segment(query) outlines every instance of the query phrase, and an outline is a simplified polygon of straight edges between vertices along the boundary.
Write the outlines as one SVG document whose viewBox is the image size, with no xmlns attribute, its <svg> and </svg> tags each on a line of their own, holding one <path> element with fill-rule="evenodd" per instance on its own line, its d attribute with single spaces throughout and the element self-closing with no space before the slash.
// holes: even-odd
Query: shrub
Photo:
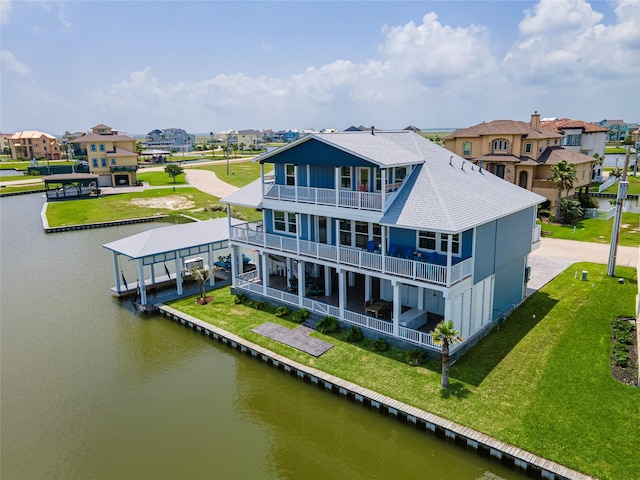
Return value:
<svg viewBox="0 0 640 480">
<path fill-rule="evenodd" d="M 326 316 L 320 320 L 317 325 L 317 330 L 321 333 L 333 333 L 339 331 L 339 325 L 337 319 L 330 316 Z"/>
<path fill-rule="evenodd" d="M 406 359 L 407 363 L 412 366 L 419 366 L 423 365 L 427 362 L 428 358 L 427 354 L 423 350 L 415 349 L 408 352 Z"/>
<path fill-rule="evenodd" d="M 258 301 L 257 303 L 256 301 L 255 308 L 258 310 L 265 310 L 267 306 L 267 303 L 264 301 Z"/>
<path fill-rule="evenodd" d="M 629 364 L 629 350 L 628 346 L 620 343 L 616 343 L 613 347 L 613 351 L 614 361 L 617 366 L 624 367 L 626 368 Z"/>
<path fill-rule="evenodd" d="M 293 316 L 293 320 L 298 323 L 302 323 L 307 319 L 309 318 L 310 314 L 310 312 L 305 309 L 301 309 L 297 311 L 296 311 L 294 315 Z"/>
<path fill-rule="evenodd" d="M 288 316 L 290 314 L 290 310 L 286 307 L 285 306 L 281 306 L 276 309 L 275 316 L 280 318 Z"/>
<path fill-rule="evenodd" d="M 235 296 L 235 304 L 244 304 L 248 299 L 248 298 L 245 294 L 241 293 Z"/>
<path fill-rule="evenodd" d="M 598 208 L 600 204 L 596 201 L 594 197 L 588 196 L 581 196 L 579 199 L 581 207 L 584 209 L 591 208 Z"/>
<path fill-rule="evenodd" d="M 356 343 L 362 340 L 364 338 L 360 329 L 356 327 L 352 327 L 347 331 L 346 340 L 348 342 L 352 343 Z"/>
<path fill-rule="evenodd" d="M 389 345 L 387 341 L 383 338 L 378 338 L 372 345 L 372 350 L 375 352 L 385 352 L 385 351 L 389 350 Z"/>
</svg>

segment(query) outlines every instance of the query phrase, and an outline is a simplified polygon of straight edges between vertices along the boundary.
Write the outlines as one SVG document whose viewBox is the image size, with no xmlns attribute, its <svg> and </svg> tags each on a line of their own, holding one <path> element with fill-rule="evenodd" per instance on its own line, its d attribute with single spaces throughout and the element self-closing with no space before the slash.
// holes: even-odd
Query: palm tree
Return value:
<svg viewBox="0 0 640 480">
<path fill-rule="evenodd" d="M 443 320 L 439 322 L 431 333 L 435 345 L 442 345 L 442 375 L 441 384 L 442 388 L 449 388 L 449 369 L 450 363 L 449 346 L 465 340 L 460 335 L 460 331 L 455 329 L 453 321 L 449 320 Z"/>
<path fill-rule="evenodd" d="M 558 198 L 556 204 L 556 221 L 561 221 L 561 201 L 562 191 L 566 189 L 568 193 L 573 188 L 574 182 L 577 178 L 575 165 L 572 164 L 565 160 L 561 160 L 558 164 L 551 166 L 552 175 L 548 178 L 558 189 Z"/>
</svg>

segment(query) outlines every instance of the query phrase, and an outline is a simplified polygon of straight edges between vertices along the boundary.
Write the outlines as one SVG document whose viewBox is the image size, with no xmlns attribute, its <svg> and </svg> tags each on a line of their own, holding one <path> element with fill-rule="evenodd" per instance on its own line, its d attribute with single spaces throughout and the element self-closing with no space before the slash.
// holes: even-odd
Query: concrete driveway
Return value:
<svg viewBox="0 0 640 480">
<path fill-rule="evenodd" d="M 530 295 L 550 281 L 574 263 L 579 262 L 588 262 L 604 264 L 608 264 L 610 246 L 606 244 L 600 244 L 543 237 L 540 248 L 530 254 L 529 261 L 531 268 L 531 277 L 528 283 L 527 295 Z M 637 268 L 640 248 L 636 247 L 628 247 L 618 246 L 616 258 L 616 265 Z"/>
</svg>

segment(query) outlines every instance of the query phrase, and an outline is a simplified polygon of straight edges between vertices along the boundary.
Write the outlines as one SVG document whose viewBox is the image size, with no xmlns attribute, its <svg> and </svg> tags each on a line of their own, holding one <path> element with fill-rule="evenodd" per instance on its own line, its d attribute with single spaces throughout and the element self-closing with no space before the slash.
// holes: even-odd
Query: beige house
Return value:
<svg viewBox="0 0 640 480">
<path fill-rule="evenodd" d="M 55 136 L 49 134 L 37 131 L 24 131 L 15 133 L 9 137 L 9 141 L 12 159 L 16 160 L 20 158 L 29 160 L 34 159 L 57 160 L 61 160 L 61 147 Z"/>
<path fill-rule="evenodd" d="M 546 197 L 553 205 L 557 199 L 558 190 L 548 179 L 552 173 L 550 168 L 564 159 L 576 166 L 577 177 L 572 190 L 562 192 L 562 198 L 573 196 L 582 189 L 588 190 L 591 180 L 595 159 L 589 156 L 562 147 L 564 134 L 556 129 L 543 129 L 538 112 L 532 114 L 530 122 L 507 120 L 499 120 L 483 123 L 464 129 L 457 130 L 445 139 L 445 148 L 477 164 L 482 168 L 508 181 Z"/>
<path fill-rule="evenodd" d="M 98 187 L 136 185 L 137 181 L 136 172 L 138 168 L 138 156 L 136 152 L 136 140 L 128 135 L 122 135 L 108 126 L 100 124 L 92 128 L 92 132 L 72 140 L 73 143 L 85 144 L 90 173 L 98 175 Z"/>
</svg>

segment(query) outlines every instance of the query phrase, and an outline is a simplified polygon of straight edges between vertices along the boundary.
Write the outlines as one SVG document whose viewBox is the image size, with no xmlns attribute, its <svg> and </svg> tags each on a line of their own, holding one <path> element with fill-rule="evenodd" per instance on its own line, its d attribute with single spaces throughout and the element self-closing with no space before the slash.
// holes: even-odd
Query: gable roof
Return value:
<svg viewBox="0 0 640 480">
<path fill-rule="evenodd" d="M 264 162 L 269 159 L 276 157 L 282 152 L 291 150 L 304 143 L 315 140 L 371 163 L 384 168 L 399 165 L 421 164 L 424 160 L 417 143 L 423 137 L 407 130 L 400 131 L 380 131 L 373 134 L 369 131 L 313 133 L 300 138 L 286 145 L 257 157 L 256 161 Z"/>
<path fill-rule="evenodd" d="M 565 129 L 582 129 L 584 133 L 608 132 L 608 129 L 602 126 L 580 120 L 575 120 L 567 118 L 561 118 L 563 119 L 543 120 L 541 121 L 541 125 L 544 129 L 551 130 L 561 131 Z"/>
<path fill-rule="evenodd" d="M 523 135 L 528 138 L 535 139 L 558 138 L 563 135 L 553 130 L 536 130 L 531 127 L 530 123 L 521 121 L 507 120 L 493 120 L 495 121 L 486 122 L 464 129 L 458 129 L 446 138 L 471 137 L 479 137 L 485 135 Z"/>
<path fill-rule="evenodd" d="M 127 135 L 113 134 L 105 134 L 87 133 L 80 137 L 73 139 L 70 143 L 78 143 L 108 141 L 112 142 L 121 141 L 132 141 L 136 139 Z"/>
</svg>

